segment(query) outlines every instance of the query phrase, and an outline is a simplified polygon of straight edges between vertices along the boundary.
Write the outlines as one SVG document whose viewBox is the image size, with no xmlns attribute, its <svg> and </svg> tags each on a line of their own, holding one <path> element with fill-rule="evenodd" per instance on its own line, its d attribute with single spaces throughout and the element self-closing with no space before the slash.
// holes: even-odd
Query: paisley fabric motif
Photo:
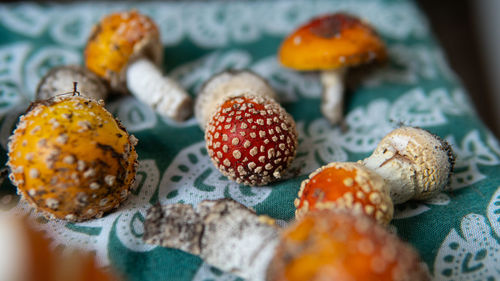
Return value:
<svg viewBox="0 0 500 281">
<path fill-rule="evenodd" d="M 144 216 L 152 204 L 184 203 L 195 204 L 203 200 L 229 197 L 255 209 L 257 213 L 273 216 L 281 227 L 293 221 L 293 203 L 301 182 L 311 171 L 331 161 L 356 161 L 368 156 L 385 134 L 402 125 L 423 127 L 445 139 L 453 146 L 456 156 L 456 169 L 448 189 L 433 198 L 422 202 L 411 201 L 397 206 L 391 229 L 417 249 L 436 280 L 500 280 L 500 174 L 500 145 L 476 115 L 466 94 L 431 34 L 428 23 L 411 0 L 354 0 L 260 1 L 215 1 L 108 3 L 41 4 L 26 3 L 0 4 L 0 37 L 8 39 L 0 41 L 0 154 L 5 163 L 7 141 L 18 119 L 32 100 L 39 79 L 53 66 L 65 64 L 82 64 L 82 50 L 92 27 L 104 14 L 135 8 L 157 21 L 165 49 L 164 70 L 195 97 L 204 82 L 216 73 L 229 69 L 250 69 L 266 78 L 284 106 L 295 118 L 299 135 L 298 153 L 283 181 L 265 187 L 251 188 L 229 181 L 214 168 L 207 155 L 202 133 L 195 118 L 180 123 L 160 116 L 131 96 L 117 96 L 108 101 L 106 106 L 139 140 L 138 149 L 140 164 L 134 189 L 128 200 L 114 212 L 99 219 L 78 223 L 47 221 L 16 195 L 15 188 L 5 179 L 0 186 L 0 209 L 27 214 L 36 219 L 35 226 L 51 238 L 53 247 L 63 250 L 74 246 L 95 252 L 101 265 L 112 265 L 131 280 L 160 280 L 233 281 L 242 279 L 206 264 L 195 257 L 180 251 L 147 245 L 142 242 Z M 385 65 L 366 73 L 359 84 L 348 90 L 345 102 L 345 129 L 327 124 L 318 111 L 322 89 L 317 72 L 298 72 L 281 67 L 276 52 L 282 39 L 295 28 L 315 15 L 344 10 L 371 22 L 387 44 L 389 60 Z"/>
</svg>

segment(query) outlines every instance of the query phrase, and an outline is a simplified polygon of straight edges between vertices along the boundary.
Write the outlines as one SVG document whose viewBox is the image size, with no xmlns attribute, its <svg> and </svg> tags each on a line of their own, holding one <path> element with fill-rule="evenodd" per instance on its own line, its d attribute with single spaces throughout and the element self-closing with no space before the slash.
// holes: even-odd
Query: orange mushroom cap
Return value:
<svg viewBox="0 0 500 281">
<path fill-rule="evenodd" d="M 361 216 L 346 212 L 323 210 L 325 211 L 312 212 L 285 230 L 268 269 L 267 281 L 314 281 L 335 280 L 339 281 L 366 280 L 393 281 L 399 280 L 416 281 L 424 281 L 430 279 L 427 269 L 421 265 L 420 258 L 414 249 L 373 221 L 365 216 Z"/>
<path fill-rule="evenodd" d="M 100 216 L 104 213 L 118 207 L 127 197 L 135 176 L 137 163 L 137 154 L 134 147 L 137 141 L 134 136 L 128 134 L 124 127 L 99 103 L 92 99 L 81 96 L 70 96 L 66 95 L 33 104 L 25 115 L 21 117 L 16 129 L 10 138 L 8 148 L 10 178 L 24 198 L 39 211 L 48 216 L 71 221 L 80 221 Z"/>
<path fill-rule="evenodd" d="M 287 67 L 299 70 L 326 70 L 335 69 L 346 66 L 354 66 L 374 61 L 384 61 L 387 55 L 384 44 L 370 25 L 353 16 L 343 13 L 337 13 L 321 16 L 313 19 L 306 24 L 300 27 L 293 33 L 286 38 L 282 44 L 279 53 L 279 58 L 282 64 Z"/>
<path fill-rule="evenodd" d="M 384 181 L 381 177 L 364 166 L 356 163 L 336 163 L 334 162 L 320 168 L 311 174 L 310 177 L 302 182 L 298 197 L 295 201 L 296 213 L 296 218 L 302 218 L 304 214 L 311 210 L 332 209 L 348 209 L 358 213 L 362 213 L 371 217 L 383 224 L 388 224 L 392 218 L 393 212 L 393 204 Z"/>
<path fill-rule="evenodd" d="M 95 26 L 90 36 L 84 51 L 86 67 L 99 76 L 107 80 L 111 83 L 112 88 L 122 90 L 123 84 L 125 80 L 125 75 L 123 71 L 130 61 L 141 56 L 145 56 L 158 66 L 162 60 L 162 48 L 158 28 L 152 19 L 133 10 L 128 12 L 113 13 L 103 18 L 100 23 Z"/>
</svg>

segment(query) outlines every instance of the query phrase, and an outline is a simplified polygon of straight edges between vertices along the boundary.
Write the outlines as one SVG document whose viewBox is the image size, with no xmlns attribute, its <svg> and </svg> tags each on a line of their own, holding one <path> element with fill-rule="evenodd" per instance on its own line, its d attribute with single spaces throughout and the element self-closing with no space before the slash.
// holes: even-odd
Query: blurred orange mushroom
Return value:
<svg viewBox="0 0 500 281">
<path fill-rule="evenodd" d="M 284 40 L 279 51 L 279 60 L 286 67 L 301 71 L 321 71 L 321 79 L 323 86 L 323 92 L 321 106 L 321 113 L 333 124 L 338 123 L 342 118 L 343 109 L 344 77 L 347 68 L 377 61 L 381 62 L 386 60 L 387 55 L 385 45 L 370 25 L 355 17 L 344 13 L 336 13 L 320 16 L 301 26 Z"/>
</svg>

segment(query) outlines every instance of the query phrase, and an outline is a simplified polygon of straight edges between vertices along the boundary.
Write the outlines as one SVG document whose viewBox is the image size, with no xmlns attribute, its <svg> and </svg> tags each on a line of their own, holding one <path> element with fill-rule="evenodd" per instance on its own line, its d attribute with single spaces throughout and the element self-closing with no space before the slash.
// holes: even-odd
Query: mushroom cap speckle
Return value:
<svg viewBox="0 0 500 281">
<path fill-rule="evenodd" d="M 392 218 L 393 214 L 393 204 L 383 179 L 377 174 L 360 164 L 351 162 L 343 163 L 334 162 L 318 169 L 309 175 L 309 178 L 303 181 L 296 200 L 295 199 L 296 215 L 297 219 L 301 218 L 310 211 L 314 210 L 331 209 L 348 210 L 357 214 L 364 214 L 374 219 L 381 224 L 388 224 Z"/>
<path fill-rule="evenodd" d="M 226 176 L 230 179 L 243 184 L 253 186 L 265 185 L 281 178 L 282 174 L 287 168 L 295 156 L 298 143 L 295 123 L 292 117 L 273 99 L 265 97 L 256 97 L 249 94 L 236 97 L 229 97 L 219 106 L 208 122 L 205 132 L 207 150 L 215 166 Z"/>
<path fill-rule="evenodd" d="M 137 163 L 137 154 L 134 147 L 138 140 L 133 136 L 128 134 L 124 127 L 102 106 L 103 103 L 81 96 L 64 95 L 32 104 L 26 114 L 21 117 L 16 129 L 9 139 L 7 164 L 10 170 L 9 177 L 25 200 L 49 218 L 55 218 L 73 221 L 81 221 L 101 216 L 106 212 L 118 207 L 127 197 L 135 176 Z"/>
<path fill-rule="evenodd" d="M 78 83 L 77 84 L 78 91 L 81 95 L 93 98 L 97 100 L 101 99 L 105 100 L 108 94 L 108 90 L 106 86 L 100 78 L 92 72 L 82 66 L 76 65 L 68 65 L 64 66 L 53 67 L 40 81 L 37 88 L 35 96 L 35 100 L 44 100 L 53 97 L 62 93 L 71 93 L 74 89 L 74 82 Z"/>
<path fill-rule="evenodd" d="M 299 28 L 285 39 L 280 48 L 279 53 L 279 59 L 284 66 L 298 70 L 326 70 L 335 69 L 348 66 L 355 66 L 374 61 L 384 61 L 387 56 L 384 44 L 370 25 L 351 15 L 343 13 L 336 13 L 321 16 L 313 19 L 309 22 Z"/>
<path fill-rule="evenodd" d="M 356 215 L 348 212 L 323 210 L 323 211 L 312 212 L 285 230 L 268 269 L 267 281 L 288 281 L 353 280 L 369 280 L 392 281 L 400 280 L 413 281 L 420 281 L 431 280 L 428 271 L 422 263 L 416 251 L 410 246 L 401 241 L 398 237 L 390 233 L 381 226 L 365 216 Z"/>
<path fill-rule="evenodd" d="M 155 64 L 159 66 L 163 58 L 163 50 L 158 29 L 155 23 L 148 17 L 134 10 L 127 12 L 113 13 L 103 18 L 93 29 L 84 51 L 86 67 L 99 76 L 110 82 L 111 88 L 121 92 L 127 92 L 126 85 L 126 76 L 125 71 L 129 63 L 140 57 L 146 57 Z"/>
</svg>

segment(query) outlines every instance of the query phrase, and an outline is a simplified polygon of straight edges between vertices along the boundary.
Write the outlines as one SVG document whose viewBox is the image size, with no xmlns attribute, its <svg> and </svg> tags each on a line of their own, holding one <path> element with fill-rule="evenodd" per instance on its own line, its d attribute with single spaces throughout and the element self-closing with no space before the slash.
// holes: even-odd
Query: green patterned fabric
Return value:
<svg viewBox="0 0 500 281">
<path fill-rule="evenodd" d="M 401 124 L 423 127 L 450 142 L 457 156 L 456 168 L 449 190 L 428 201 L 407 203 L 397 206 L 392 226 L 399 236 L 416 247 L 436 280 L 500 280 L 500 177 L 498 171 L 500 163 L 500 145 L 475 114 L 462 86 L 450 69 L 442 52 L 432 35 L 429 24 L 413 2 L 396 0 L 354 1 L 343 0 L 317 1 L 186 2 L 118 3 L 79 3 L 66 5 L 21 3 L 0 5 L 0 143 L 2 147 L 1 160 L 5 163 L 7 138 L 33 96 L 38 81 L 51 67 L 62 64 L 82 63 L 82 50 L 92 25 L 107 13 L 135 8 L 151 17 L 158 23 L 165 48 L 165 69 L 194 95 L 211 75 L 225 69 L 250 69 L 265 77 L 278 94 L 284 106 L 297 121 L 300 141 L 298 154 L 286 179 L 269 187 L 255 188 L 241 186 L 224 178 L 212 165 L 207 155 L 202 132 L 193 118 L 184 123 L 177 123 L 159 116 L 132 97 L 120 97 L 107 102 L 107 106 L 139 140 L 138 149 L 140 164 L 134 192 L 119 210 L 102 218 L 82 223 L 67 223 L 39 218 L 36 227 L 45 231 L 53 240 L 53 247 L 77 247 L 96 252 L 101 264 L 113 266 L 129 280 L 236 280 L 240 279 L 206 265 L 198 258 L 180 251 L 147 245 L 142 242 L 143 223 L 146 210 L 158 201 L 164 204 L 179 202 L 195 204 L 202 200 L 229 197 L 255 209 L 260 214 L 268 214 L 284 226 L 294 218 L 293 202 L 301 181 L 312 171 L 330 161 L 353 161 L 367 157 L 384 135 Z M 371 22 L 387 44 L 390 60 L 387 65 L 373 72 L 346 98 L 346 131 L 329 125 L 318 112 L 321 89 L 317 73 L 300 73 L 282 68 L 276 58 L 277 49 L 284 36 L 316 14 L 345 10 Z M 6 180 L 0 188 L 1 208 L 15 212 L 30 213 L 30 208 L 16 196 L 14 187 Z"/>
</svg>

